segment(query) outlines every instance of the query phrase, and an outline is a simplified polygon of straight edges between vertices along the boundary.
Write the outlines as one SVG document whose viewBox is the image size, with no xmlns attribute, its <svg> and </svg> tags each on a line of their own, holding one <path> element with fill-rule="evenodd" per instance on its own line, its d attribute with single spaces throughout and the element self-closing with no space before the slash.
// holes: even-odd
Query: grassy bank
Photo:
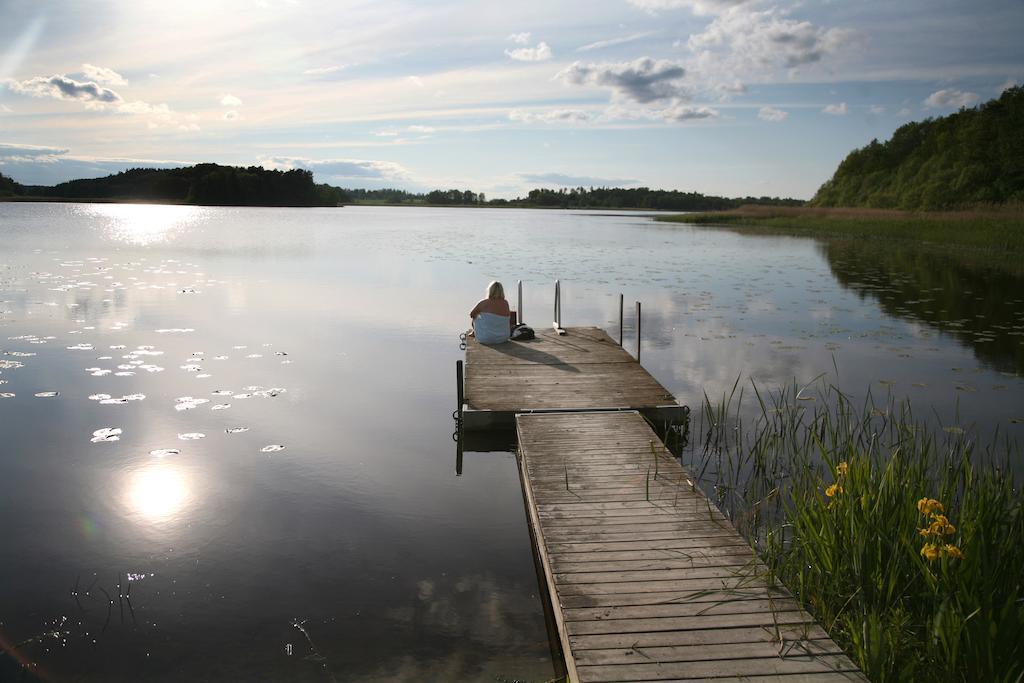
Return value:
<svg viewBox="0 0 1024 683">
<path fill-rule="evenodd" d="M 684 453 L 684 463 L 708 486 L 713 483 L 718 502 L 765 559 L 771 574 L 789 588 L 873 681 L 935 680 L 942 681 L 1020 681 L 1024 673 L 1024 518 L 1019 485 L 1007 464 L 1020 461 L 1020 446 L 1005 441 L 998 451 L 977 452 L 970 434 L 956 427 L 942 428 L 916 421 L 908 405 L 855 406 L 834 387 L 821 387 L 812 408 L 800 390 L 795 387 L 767 396 L 755 393 L 761 412 L 754 424 L 743 424 L 741 417 L 742 390 L 713 405 L 709 400 L 693 421 L 692 443 Z"/>
<path fill-rule="evenodd" d="M 727 211 L 665 216 L 655 219 L 660 221 L 747 229 L 751 232 L 846 238 L 877 238 L 912 241 L 922 243 L 1024 254 L 1024 208 L 1018 207 L 986 211 L 936 212 L 909 212 L 896 210 L 758 206 L 750 205 Z"/>
</svg>

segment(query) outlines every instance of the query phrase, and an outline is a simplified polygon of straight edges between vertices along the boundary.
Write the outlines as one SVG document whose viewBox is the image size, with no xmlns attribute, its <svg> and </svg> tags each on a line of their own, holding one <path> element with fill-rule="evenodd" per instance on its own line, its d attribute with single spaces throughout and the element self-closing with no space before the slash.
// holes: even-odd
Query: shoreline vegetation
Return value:
<svg viewBox="0 0 1024 683">
<path fill-rule="evenodd" d="M 697 193 L 646 188 L 584 187 L 552 189 L 537 188 L 529 191 L 525 197 L 489 199 L 484 194 L 468 190 L 448 189 L 419 193 L 396 189 L 349 189 L 314 183 L 312 172 L 302 169 L 283 171 L 257 167 L 234 167 L 209 163 L 177 168 L 135 168 L 101 178 L 72 180 L 52 186 L 23 185 L 0 174 L 0 201 L 59 201 L 148 203 L 221 206 L 336 207 L 351 204 L 355 205 L 589 209 L 602 210 L 699 211 L 728 209 L 751 203 L 799 207 L 803 200 L 774 197 L 728 198 Z"/>
<path fill-rule="evenodd" d="M 682 450 L 683 463 L 764 560 L 769 578 L 785 585 L 873 682 L 981 680 L 1014 683 L 1024 678 L 1024 509 L 1020 496 L 1020 446 L 1004 435 L 983 450 L 970 429 L 916 419 L 907 402 L 874 403 L 870 396 L 858 407 L 836 387 L 819 378 L 812 386 L 790 386 L 768 395 L 752 384 L 752 392 L 760 408 L 752 425 L 742 422 L 744 390 L 737 385 L 716 404 L 706 397 L 700 413 L 691 418 L 691 441 Z"/>
<path fill-rule="evenodd" d="M 981 264 L 1017 272 L 1024 271 L 1024 203 L 971 210 L 934 212 L 916 212 L 891 209 L 806 207 L 770 207 L 750 205 L 727 211 L 658 216 L 655 221 L 724 228 L 747 234 L 780 235 L 829 239 L 865 239 L 903 242 L 934 249 L 969 251 L 983 259 Z"/>
<path fill-rule="evenodd" d="M 813 207 L 772 207 L 749 205 L 725 211 L 659 216 L 657 221 L 728 227 L 754 228 L 764 232 L 835 237 L 865 237 L 909 240 L 1024 252 L 1024 204 L 1016 205 L 963 211 L 917 212 L 889 209 Z"/>
</svg>

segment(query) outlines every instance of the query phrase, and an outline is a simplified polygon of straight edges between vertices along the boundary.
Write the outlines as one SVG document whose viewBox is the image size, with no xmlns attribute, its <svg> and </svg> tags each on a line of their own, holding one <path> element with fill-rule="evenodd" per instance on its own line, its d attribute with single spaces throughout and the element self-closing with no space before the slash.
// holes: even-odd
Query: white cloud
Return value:
<svg viewBox="0 0 1024 683">
<path fill-rule="evenodd" d="M 545 185 L 551 185 L 563 187 L 596 186 L 611 187 L 616 186 L 620 187 L 638 184 L 636 179 L 605 178 L 599 177 L 566 174 L 553 172 L 545 173 L 518 173 L 517 176 L 527 183 Z"/>
<path fill-rule="evenodd" d="M 591 117 L 587 112 L 576 109 L 555 109 L 547 111 L 536 112 L 519 109 L 514 109 L 508 113 L 508 120 L 525 123 L 563 123 L 576 124 L 588 122 Z"/>
<path fill-rule="evenodd" d="M 320 178 L 325 178 L 335 182 L 350 180 L 362 181 L 369 180 L 404 181 L 409 177 L 408 171 L 398 163 L 374 160 L 342 159 L 312 159 L 297 157 L 262 157 L 259 162 L 267 168 L 275 168 L 285 170 L 300 168 L 311 170 Z"/>
<path fill-rule="evenodd" d="M 334 65 L 307 69 L 302 72 L 305 75 L 311 75 L 315 76 L 322 75 L 326 75 L 340 71 L 348 67 L 344 64 Z"/>
<path fill-rule="evenodd" d="M 519 61 L 543 61 L 550 60 L 553 56 L 552 50 L 548 44 L 544 42 L 540 42 L 534 47 L 523 47 L 510 50 L 506 49 L 504 54 L 513 59 Z"/>
<path fill-rule="evenodd" d="M 125 101 L 120 94 L 93 81 L 79 81 L 66 75 L 54 75 L 49 77 L 39 76 L 22 81 L 8 80 L 4 83 L 9 90 L 15 93 L 40 98 L 51 98 L 60 100 L 80 102 L 87 110 L 113 112 L 123 114 L 146 116 L 148 128 L 154 129 L 165 126 L 176 127 L 182 130 L 199 130 L 195 123 L 183 124 L 178 120 L 178 115 L 165 103 L 155 104 L 139 100 Z M 93 66 L 94 70 L 103 68 Z"/>
<path fill-rule="evenodd" d="M 65 100 L 73 100 L 103 104 L 114 104 L 122 101 L 122 97 L 112 90 L 104 87 L 93 81 L 80 82 L 65 75 L 55 75 L 48 77 L 36 77 L 22 81 L 7 80 L 5 84 L 13 92 L 34 97 L 43 98 L 47 97 Z"/>
<path fill-rule="evenodd" d="M 648 31 L 649 32 L 637 33 L 626 36 L 598 41 L 587 44 L 577 48 L 576 52 L 582 52 L 605 48 L 629 43 L 652 35 L 656 32 Z"/>
<path fill-rule="evenodd" d="M 819 63 L 853 45 L 859 38 L 855 32 L 839 28 L 825 28 L 808 22 L 789 18 L 776 8 L 753 12 L 746 7 L 735 6 L 718 15 L 702 32 L 689 36 L 687 46 L 695 56 L 693 70 L 704 78 L 713 81 L 741 81 L 786 69 L 792 74 L 795 69 Z"/>
<path fill-rule="evenodd" d="M 978 101 L 979 97 L 976 93 L 963 91 L 952 89 L 941 89 L 928 96 L 923 102 L 924 107 L 928 109 L 945 109 L 950 108 L 957 109 L 970 106 Z"/>
<path fill-rule="evenodd" d="M 668 122 L 682 122 L 694 120 L 709 119 L 714 119 L 719 117 L 719 112 L 713 108 L 702 106 L 697 107 L 685 105 L 681 103 L 675 103 L 671 106 L 656 112 L 656 114 Z"/>
<path fill-rule="evenodd" d="M 824 113 L 837 116 L 845 116 L 848 112 L 848 106 L 845 102 L 826 105 L 821 111 Z"/>
<path fill-rule="evenodd" d="M 520 33 L 514 33 L 508 36 L 508 40 L 516 44 L 521 45 L 525 45 L 529 43 L 531 37 L 531 33 L 527 32 L 522 32 Z"/>
<path fill-rule="evenodd" d="M 611 89 L 614 98 L 646 103 L 669 98 L 686 99 L 691 94 L 681 81 L 687 72 L 681 64 L 667 60 L 655 60 L 648 57 L 644 57 L 631 62 L 604 64 L 585 64 L 577 61 L 557 74 L 556 78 L 568 83 L 578 85 L 593 85 Z"/>
<path fill-rule="evenodd" d="M 0 162 L 31 163 L 55 163 L 59 157 L 67 154 L 69 150 L 60 148 L 10 143 L 0 143 Z"/>
<path fill-rule="evenodd" d="M 0 104 L 0 113 L 13 113 L 13 108 L 12 110 L 9 106 L 2 104 Z"/>
<path fill-rule="evenodd" d="M 430 126 L 420 125 L 411 125 L 407 127 L 407 131 L 412 133 L 425 134 L 429 134 L 435 132 L 435 128 Z"/>
<path fill-rule="evenodd" d="M 886 110 L 884 106 L 878 105 L 871 105 L 869 108 L 870 113 L 878 115 L 885 113 Z"/>
<path fill-rule="evenodd" d="M 769 106 L 760 107 L 758 114 L 758 118 L 770 122 L 780 122 L 784 120 L 788 117 L 788 112 Z"/>
<path fill-rule="evenodd" d="M 82 65 L 82 72 L 87 79 L 99 83 L 115 86 L 128 86 L 127 81 L 119 74 L 111 69 L 93 65 L 87 63 Z"/>
<path fill-rule="evenodd" d="M 221 97 L 219 101 L 222 106 L 229 107 L 237 107 L 242 105 L 242 100 L 239 98 L 231 94 L 226 94 Z"/>
<path fill-rule="evenodd" d="M 682 123 L 693 121 L 716 119 L 720 117 L 720 112 L 713 108 L 705 106 L 690 106 L 679 100 L 672 100 L 664 107 L 647 107 L 625 106 L 618 104 L 614 104 L 606 109 L 597 120 L 604 123 L 611 123 L 621 121 L 650 121 L 672 123 Z"/>
<path fill-rule="evenodd" d="M 662 10 L 668 10 L 686 8 L 698 15 L 716 14 L 737 6 L 744 4 L 750 0 L 628 0 L 630 4 L 652 13 Z"/>
</svg>

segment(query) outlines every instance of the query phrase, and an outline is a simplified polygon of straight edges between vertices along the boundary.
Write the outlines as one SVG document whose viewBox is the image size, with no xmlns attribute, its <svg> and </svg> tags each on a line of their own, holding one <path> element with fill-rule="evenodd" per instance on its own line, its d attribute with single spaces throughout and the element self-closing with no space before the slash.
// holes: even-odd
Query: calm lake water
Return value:
<svg viewBox="0 0 1024 683">
<path fill-rule="evenodd" d="M 626 340 L 633 350 L 632 301 L 644 302 L 643 364 L 683 402 L 697 407 L 704 393 L 717 398 L 739 378 L 769 389 L 825 374 L 853 395 L 910 397 L 919 415 L 1024 441 L 1024 281 L 944 256 L 905 252 L 888 245 L 740 235 L 729 231 L 653 223 L 649 216 L 618 213 L 407 208 L 275 209 L 0 203 L 0 647 L 0 680 L 19 676 L 18 658 L 44 680 L 545 680 L 553 671 L 514 457 L 509 451 L 465 453 L 464 475 L 456 477 L 452 417 L 458 336 L 489 279 L 525 283 L 524 318 L 539 327 L 550 321 L 554 278 L 562 278 L 564 325 L 597 324 L 618 335 L 618 293 L 627 297 Z"/>
</svg>

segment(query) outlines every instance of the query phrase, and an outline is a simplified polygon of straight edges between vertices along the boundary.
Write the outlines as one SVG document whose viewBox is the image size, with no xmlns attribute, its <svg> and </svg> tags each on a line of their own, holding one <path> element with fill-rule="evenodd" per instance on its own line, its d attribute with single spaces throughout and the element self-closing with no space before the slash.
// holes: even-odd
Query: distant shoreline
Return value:
<svg viewBox="0 0 1024 683">
<path fill-rule="evenodd" d="M 394 203 L 370 201 L 361 201 L 347 202 L 333 207 L 302 205 L 270 204 L 194 204 L 181 201 L 157 200 L 138 198 L 79 198 L 32 196 L 0 196 L 0 202 L 21 203 L 86 203 L 109 204 L 130 204 L 240 208 L 342 208 L 350 206 L 413 208 L 505 209 L 538 209 L 567 211 L 572 210 L 595 211 L 624 211 L 657 214 L 680 214 L 680 212 L 663 209 L 652 209 L 648 208 L 591 206 L 569 207 L 516 204 L 440 204 L 418 203 Z"/>
</svg>

